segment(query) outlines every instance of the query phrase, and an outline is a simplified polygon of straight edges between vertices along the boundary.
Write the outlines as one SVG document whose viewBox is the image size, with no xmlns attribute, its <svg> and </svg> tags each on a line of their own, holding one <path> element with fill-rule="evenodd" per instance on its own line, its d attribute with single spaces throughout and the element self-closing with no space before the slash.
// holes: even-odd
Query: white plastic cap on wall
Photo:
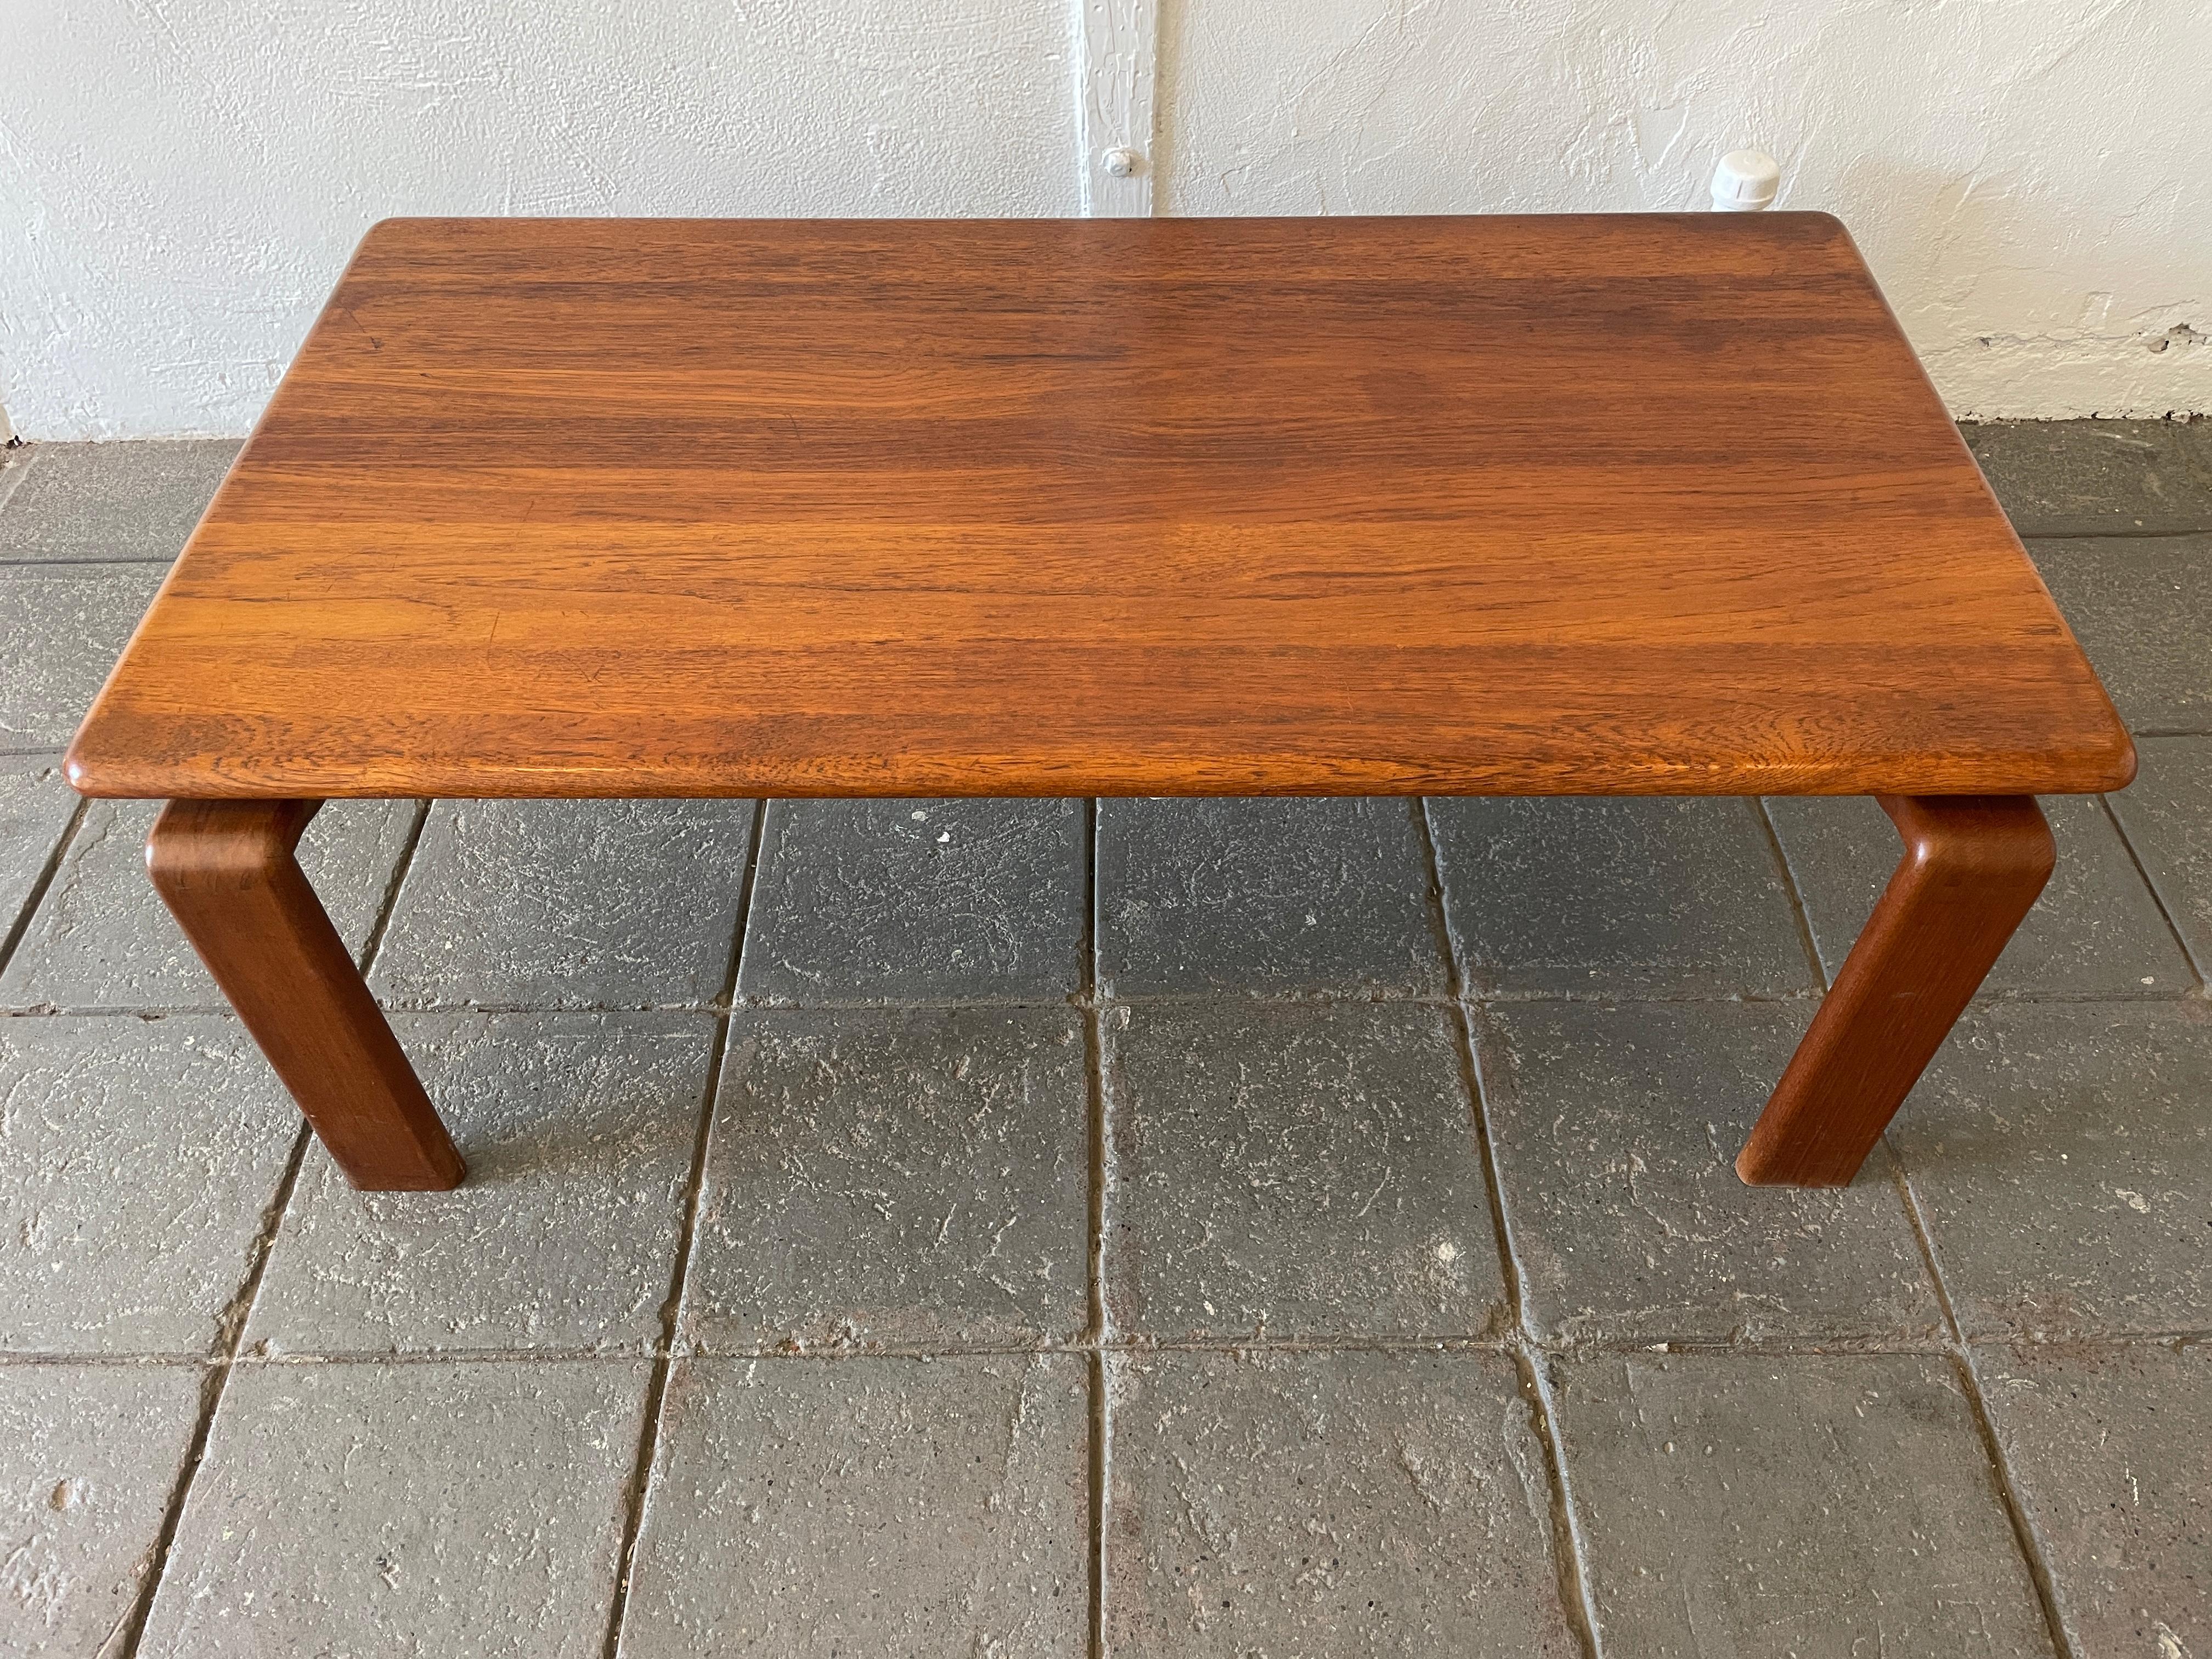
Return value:
<svg viewBox="0 0 2212 1659">
<path fill-rule="evenodd" d="M 1779 190 L 1780 167 L 1772 157 L 1760 150 L 1742 149 L 1723 156 L 1711 185 L 1711 204 L 1715 211 L 1750 211 L 1764 210 L 1772 204 Z"/>
</svg>

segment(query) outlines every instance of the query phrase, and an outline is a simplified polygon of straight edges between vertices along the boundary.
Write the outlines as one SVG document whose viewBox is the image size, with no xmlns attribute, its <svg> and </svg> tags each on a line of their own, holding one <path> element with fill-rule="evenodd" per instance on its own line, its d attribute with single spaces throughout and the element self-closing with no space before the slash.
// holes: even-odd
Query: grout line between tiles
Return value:
<svg viewBox="0 0 2212 1659">
<path fill-rule="evenodd" d="M 1530 1338 L 1524 1308 L 1522 1270 L 1512 1244 L 1480 1080 L 1474 1033 L 1465 994 L 1466 979 L 1449 933 L 1449 902 L 1443 885 L 1433 826 L 1425 799 L 1415 817 L 1427 872 L 1427 898 L 1434 931 L 1442 946 L 1458 1060 L 1469 1106 L 1470 1127 L 1474 1138 L 1493 1222 L 1494 1242 L 1509 1304 L 1513 1337 L 1524 1343 Z"/>
<path fill-rule="evenodd" d="M 376 962 L 433 806 L 430 799 L 417 800 L 414 813 L 381 898 L 375 920 L 360 954 L 358 965 L 365 981 Z"/>
<path fill-rule="evenodd" d="M 1441 860 L 1431 817 L 1429 798 L 1419 796 L 1407 798 L 1414 836 L 1421 849 L 1425 884 L 1424 900 L 1433 948 L 1444 969 L 1445 985 L 1442 998 L 1416 998 L 1458 1006 L 1466 994 L 1466 985 L 1453 945 L 1441 871 Z"/>
<path fill-rule="evenodd" d="M 2212 533 L 2212 525 L 2197 528 L 2175 530 L 2112 529 L 2070 532 L 2039 531 L 2033 532 L 2017 532 L 2022 543 L 2030 545 L 2042 542 L 2075 542 L 2101 540 L 2139 542 L 2178 541 L 2198 538 Z"/>
<path fill-rule="evenodd" d="M 1579 1525 L 1572 1506 L 1565 1455 L 1545 1370 L 1546 1356 L 1530 1340 L 1524 1301 L 1523 1276 L 1513 1245 L 1487 1114 L 1472 1020 L 1464 995 L 1467 982 L 1450 932 L 1449 906 L 1429 801 L 1425 797 L 1415 801 L 1414 817 L 1424 854 L 1432 928 L 1443 951 L 1460 1066 L 1489 1206 L 1510 1321 L 1509 1344 L 1525 1387 L 1532 1389 L 1539 1408 L 1536 1414 L 1550 1481 L 1551 1552 L 1561 1612 L 1589 1659 L 1598 1659 L 1597 1623 Z"/>
<path fill-rule="evenodd" d="M 1087 1551 L 1087 1651 L 1091 1659 L 1105 1659 L 1107 1511 L 1111 1434 L 1107 1367 L 1103 1349 L 1110 1339 L 1104 1278 L 1105 1219 L 1109 1152 L 1103 1024 L 1098 995 L 1099 966 L 1098 799 L 1086 799 L 1084 818 L 1085 892 L 1080 958 L 1080 985 L 1085 1038 L 1087 1141 L 1088 1146 L 1086 1334 L 1092 1349 L 1088 1363 Z"/>
<path fill-rule="evenodd" d="M 4 973 L 10 964 L 55 878 L 90 805 L 86 799 L 79 796 L 68 819 L 25 896 L 19 913 L 0 939 L 0 973 Z"/>
<path fill-rule="evenodd" d="M 121 568 L 168 567 L 175 563 L 175 555 L 149 555 L 136 557 L 110 556 L 40 557 L 0 557 L 0 570 L 95 567 Z"/>
<path fill-rule="evenodd" d="M 656 1343 L 633 1348 L 446 1348 L 422 1350 L 301 1350 L 231 1356 L 165 1352 L 0 1352 L 0 1370 L 46 1367 L 128 1369 L 279 1369 L 286 1367 L 541 1364 L 631 1366 L 669 1354 L 689 1360 L 726 1364 L 826 1364 L 1068 1356 L 1139 1358 L 1161 1354 L 1194 1354 L 1243 1358 L 1352 1353 L 1382 1354 L 1478 1353 L 1575 1362 L 1644 1356 L 1661 1350 L 1676 1357 L 1762 1360 L 1893 1355 L 1950 1358 L 1955 1347 L 1947 1333 L 1925 1340 L 1893 1336 L 1747 1342 L 1694 1339 L 1546 1342 L 1495 1334 L 1395 1337 L 1372 1334 L 1260 1340 L 1231 1337 L 1176 1341 L 1133 1336 L 1097 1344 L 1081 1338 L 1022 1343 L 799 1347 L 780 1340 L 751 1346 L 705 1346 L 689 1341 L 672 1352 Z M 2062 1346 L 2069 1352 L 2125 1352 L 2145 1348 L 2170 1349 L 2212 1344 L 2212 1328 L 2179 1328 L 2151 1332 L 2045 1334 L 1995 1332 L 1962 1338 L 1965 1347 Z"/>
<path fill-rule="evenodd" d="M 204 1462 L 217 1413 L 240 1357 L 240 1346 L 285 1217 L 301 1177 L 313 1138 L 311 1127 L 303 1118 L 250 1249 L 246 1273 L 218 1325 L 202 1386 L 199 1407 L 185 1455 L 168 1500 L 140 1591 L 120 1632 L 119 1659 L 135 1659 L 166 1572 L 191 1491 Z M 429 803 L 422 802 L 395 862 L 358 965 L 364 977 L 374 964 L 415 852 Z"/>
<path fill-rule="evenodd" d="M 1585 1565 L 1589 1553 L 1572 1495 L 1572 1479 L 1565 1459 L 1558 1407 L 1543 1352 L 1523 1347 L 1514 1350 L 1516 1363 L 1537 1407 L 1537 1426 L 1552 1486 L 1552 1520 L 1555 1541 L 1553 1553 L 1559 1600 L 1577 1638 L 1592 1659 L 1601 1656 L 1600 1625 L 1592 1583 Z"/>
<path fill-rule="evenodd" d="M 1963 1382 L 1966 1396 L 2019 1550 L 2031 1578 L 2054 1650 L 2063 1659 L 2074 1659 L 2059 1618 L 2051 1577 L 2033 1539 L 1990 1419 L 1972 1357 L 1963 1340 L 1951 1296 L 1900 1157 L 1888 1146 L 1886 1129 L 1884 1151 L 1941 1314 L 1945 1351 Z M 1757 807 L 1784 878 L 1816 979 L 1825 992 L 1832 985 L 1820 962 L 1799 885 L 1764 798 Z"/>
<path fill-rule="evenodd" d="M 1090 1354 L 1087 1365 L 1090 1395 L 1088 1478 L 1090 1489 L 1088 1567 L 1089 1571 L 1088 1652 L 1091 1659 L 1107 1659 L 1106 1621 L 1108 1495 L 1111 1466 L 1111 1419 L 1109 1407 L 1110 1380 L 1103 1352 Z"/>
<path fill-rule="evenodd" d="M 602 1647 L 603 1659 L 616 1659 L 619 1653 L 644 1514 L 659 1444 L 669 1381 L 678 1348 L 679 1323 L 693 1254 L 720 1086 L 732 1038 L 734 1014 L 726 1011 L 719 1017 L 702 1095 L 669 1288 L 661 1312 L 660 1334 L 641 1410 L 638 1449 L 624 1498 L 623 1527 L 613 1589 Z M 733 1003 L 750 924 L 769 805 L 763 799 L 755 803 L 746 860 L 722 988 L 725 1008 Z"/>
<path fill-rule="evenodd" d="M 1802 894 L 1765 797 L 1753 797 L 1753 805 L 1777 868 L 1781 875 L 1802 947 L 1815 984 L 1824 996 L 1832 985 L 1822 962 Z"/>
<path fill-rule="evenodd" d="M 2108 793 L 2098 797 L 2099 802 L 2124 848 L 2138 876 L 2150 893 L 2176 946 L 2196 976 L 2199 991 L 2212 986 L 2212 968 L 2197 959 L 2176 921 L 2173 909 L 2134 844 Z"/>
<path fill-rule="evenodd" d="M 1965 1340 L 1932 1238 L 1901 1160 L 1893 1157 L 1893 1176 L 1936 1296 L 1943 1323 L 1948 1355 L 1958 1376 L 1999 1498 L 2029 1577 L 2055 1653 L 2062 1659 L 2076 1659 L 2059 1612 L 2054 1579 L 2029 1522 L 2011 1470 L 1994 1428 L 1971 1346 Z"/>
<path fill-rule="evenodd" d="M 1535 1008 L 1565 1006 L 1601 1007 L 1816 1005 L 1821 994 L 1674 995 L 1592 993 L 1544 995 L 1470 991 L 1459 1000 L 1446 994 L 1347 994 L 1240 996 L 1195 994 L 1188 996 L 1090 999 L 1079 995 L 1000 1000 L 906 1000 L 856 1004 L 775 1004 L 743 1000 L 732 1004 L 379 1004 L 388 1017 L 632 1014 L 674 1019 L 717 1020 L 732 1012 L 774 1018 L 833 1012 L 859 1016 L 908 1012 L 1055 1009 L 1108 1013 L 1124 1009 L 1166 1009 L 1204 1006 L 1288 1010 L 1388 1006 Z M 205 1015 L 231 1016 L 227 1003 L 210 1002 L 155 1006 L 57 1006 L 50 1004 L 0 1007 L 0 1019 L 134 1018 L 146 1021 Z M 1972 1007 L 2029 1006 L 2138 1008 L 2175 1003 L 2198 1004 L 2205 998 L 2193 985 L 2162 994 L 2136 995 L 2002 993 L 1976 996 Z"/>
<path fill-rule="evenodd" d="M 304 1119 L 299 1126 L 285 1165 L 251 1248 L 246 1274 L 218 1325 L 218 1334 L 203 1380 L 198 1410 L 184 1459 L 168 1498 L 140 1589 L 119 1634 L 118 1659 L 135 1659 L 167 1567 L 191 1491 L 204 1462 L 216 1417 L 239 1358 L 238 1350 L 284 1216 L 298 1182 L 313 1134 Z"/>
</svg>

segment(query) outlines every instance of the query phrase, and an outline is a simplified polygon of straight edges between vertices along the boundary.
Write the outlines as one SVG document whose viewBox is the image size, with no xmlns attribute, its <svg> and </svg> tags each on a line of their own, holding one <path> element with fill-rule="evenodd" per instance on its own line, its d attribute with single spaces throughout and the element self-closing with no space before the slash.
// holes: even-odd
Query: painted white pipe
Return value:
<svg viewBox="0 0 2212 1659">
<path fill-rule="evenodd" d="M 1773 157 L 1759 149 L 1743 149 L 1729 153 L 1721 159 L 1711 185 L 1711 204 L 1714 211 L 1756 211 L 1769 208 L 1779 192 L 1780 170 Z"/>
</svg>

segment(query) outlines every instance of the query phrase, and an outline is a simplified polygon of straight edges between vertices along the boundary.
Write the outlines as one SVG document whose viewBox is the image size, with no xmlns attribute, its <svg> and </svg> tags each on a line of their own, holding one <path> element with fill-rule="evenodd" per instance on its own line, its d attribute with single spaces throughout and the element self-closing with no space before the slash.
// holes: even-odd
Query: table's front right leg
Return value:
<svg viewBox="0 0 2212 1659">
<path fill-rule="evenodd" d="M 148 841 L 146 859 L 155 888 L 342 1170 L 356 1188 L 372 1190 L 443 1190 L 459 1184 L 464 1166 L 436 1113 L 295 856 L 297 842 L 320 802 L 294 800 L 175 800 L 166 805 Z"/>
<path fill-rule="evenodd" d="M 2055 862 L 2055 845 L 2039 807 L 2031 797 L 1884 797 L 1879 798 L 1905 840 L 1905 854 L 1735 1163 L 1740 1177 L 1750 1184 L 1838 1185 L 1849 1183 L 2043 888 Z"/>
</svg>

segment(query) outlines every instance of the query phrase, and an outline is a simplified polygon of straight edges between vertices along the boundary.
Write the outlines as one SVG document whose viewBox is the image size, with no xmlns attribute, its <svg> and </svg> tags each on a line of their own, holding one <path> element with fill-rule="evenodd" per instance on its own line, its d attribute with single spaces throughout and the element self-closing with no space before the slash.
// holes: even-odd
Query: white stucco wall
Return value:
<svg viewBox="0 0 2212 1659">
<path fill-rule="evenodd" d="M 0 6 L 0 405 L 33 439 L 246 431 L 362 231 L 388 214 L 703 215 L 1064 215 L 1078 210 L 1071 17 L 1060 0 L 6 0 Z"/>
<path fill-rule="evenodd" d="M 2212 21 L 2197 0 L 10 0 L 0 19 L 0 406 L 33 439 L 240 432 L 251 422 L 361 229 L 390 212 L 1064 215 L 1116 199 L 1086 170 L 1101 137 L 1097 76 L 1081 74 L 1085 40 L 1111 45 L 1121 76 L 1158 111 L 1141 198 L 1173 213 L 1628 210 L 1695 206 L 1719 152 L 1757 142 L 1784 162 L 1786 204 L 1828 208 L 1850 224 L 1955 410 L 1978 416 L 2212 411 Z"/>
<path fill-rule="evenodd" d="M 1960 416 L 2158 415 L 2212 410 L 2212 6 L 2202 0 L 1185 0 L 1168 11 L 1162 46 L 1163 210 L 1179 214 L 1680 210 L 1701 205 L 1717 156 L 1745 143 L 1770 149 L 1784 169 L 1781 204 L 1831 210 L 1847 222 L 1939 386 Z"/>
</svg>

